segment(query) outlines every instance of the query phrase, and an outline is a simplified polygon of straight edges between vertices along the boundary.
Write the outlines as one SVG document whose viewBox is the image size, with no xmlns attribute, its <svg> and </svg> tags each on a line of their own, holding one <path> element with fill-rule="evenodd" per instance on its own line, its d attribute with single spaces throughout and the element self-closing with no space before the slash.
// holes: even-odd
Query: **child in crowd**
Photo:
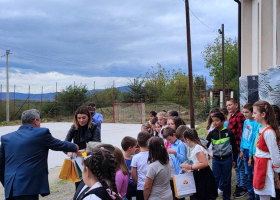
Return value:
<svg viewBox="0 0 280 200">
<path fill-rule="evenodd" d="M 159 136 L 160 134 L 161 128 L 163 127 L 159 124 L 158 120 L 155 125 L 156 129 L 155 128 L 156 132 L 156 135 Z"/>
<path fill-rule="evenodd" d="M 149 133 L 147 132 L 140 132 L 137 137 L 137 140 L 138 144 L 140 147 L 141 152 L 134 156 L 131 163 L 131 173 L 133 181 L 137 184 L 137 188 L 136 197 L 137 200 L 144 200 L 143 192 L 145 180 L 146 180 L 147 169 L 148 167 L 148 161 L 147 163 L 149 153 L 148 150 L 147 144 L 148 144 L 147 140 L 151 137 Z"/>
<path fill-rule="evenodd" d="M 167 126 L 176 130 L 175 124 L 174 117 L 169 117 L 167 121 Z"/>
<path fill-rule="evenodd" d="M 144 187 L 144 199 L 147 200 L 159 200 L 157 199 L 166 200 L 173 200 L 172 193 L 172 192 L 170 188 L 169 180 L 171 175 L 171 170 L 170 168 L 168 154 L 164 146 L 164 143 L 162 138 L 157 137 L 153 137 L 148 141 L 148 145 L 149 153 L 148 162 L 150 163 L 147 171 L 146 180 Z"/>
<path fill-rule="evenodd" d="M 212 108 L 210 111 L 208 118 L 208 122 L 207 126 L 206 130 L 207 128 L 207 136 L 209 133 L 210 132 L 214 129 L 213 124 L 212 116 L 216 113 L 220 111 L 219 110 L 218 108 Z"/>
<path fill-rule="evenodd" d="M 153 136 L 158 136 L 158 134 L 156 130 L 156 124 L 158 120 L 158 118 L 156 117 L 150 120 L 151 127 L 152 125 Z"/>
<path fill-rule="evenodd" d="M 141 128 L 141 132 L 145 131 L 149 132 L 152 137 L 153 133 L 152 126 L 148 123 L 146 123 L 142 125 Z"/>
<path fill-rule="evenodd" d="M 195 199 L 202 200 L 214 200 L 216 199 L 218 195 L 217 191 L 217 187 L 213 173 L 209 166 L 208 159 L 208 155 L 207 148 L 203 145 L 198 137 L 197 133 L 193 132 L 190 128 L 191 131 L 186 130 L 184 133 L 184 138 L 187 145 L 191 148 L 193 148 L 191 154 L 190 158 L 193 162 L 193 164 L 192 165 L 186 164 L 182 164 L 181 167 L 184 171 L 189 171 L 189 170 L 193 171 L 194 179 L 195 179 L 196 191 L 196 195 L 192 195 L 197 198 Z"/>
<path fill-rule="evenodd" d="M 229 98 L 226 103 L 227 109 L 230 114 L 230 117 L 228 125 L 228 129 L 230 129 L 234 135 L 236 142 L 238 154 L 237 163 L 237 167 L 235 168 L 236 174 L 237 184 L 236 182 L 236 187 L 235 191 L 233 195 L 236 198 L 241 198 L 247 194 L 247 180 L 245 174 L 245 167 L 244 162 L 240 157 L 240 147 L 243 129 L 243 127 L 245 119 L 244 115 L 240 112 L 238 108 L 238 104 L 236 100 L 232 98 Z"/>
<path fill-rule="evenodd" d="M 192 164 L 192 161 L 190 159 L 191 152 L 191 148 L 189 148 L 185 142 L 184 136 L 184 132 L 187 131 L 191 131 L 193 130 L 188 127 L 184 125 L 180 125 L 176 130 L 176 138 L 182 141 L 182 143 L 184 143 L 186 147 L 186 159 L 185 163 Z"/>
<path fill-rule="evenodd" d="M 122 200 L 117 194 L 117 189 L 116 185 L 115 180 L 116 171 L 115 171 L 117 164 L 114 157 L 108 150 L 100 148 L 94 148 L 84 159 L 83 165 L 84 167 L 82 174 L 83 180 L 86 185 L 82 189 L 80 193 L 85 193 L 78 199 L 89 200 L 111 200 L 112 197 L 118 200 Z M 89 190 L 85 192 L 85 190 Z"/>
<path fill-rule="evenodd" d="M 127 200 L 128 199 L 124 196 L 127 194 L 128 183 L 129 181 L 129 171 L 126 165 L 126 163 L 122 152 L 119 148 L 115 146 L 115 151 L 114 149 L 113 155 L 115 158 L 116 163 L 117 161 L 116 171 L 116 175 L 115 177 L 118 194 L 125 200 Z"/>
<path fill-rule="evenodd" d="M 168 127 L 163 130 L 163 136 L 170 144 L 171 142 L 171 148 L 168 148 L 167 151 L 169 154 L 169 159 L 171 167 L 171 178 L 170 182 L 171 188 L 173 194 L 173 198 L 178 199 L 176 198 L 175 197 L 174 188 L 172 176 L 174 175 L 178 175 L 181 169 L 180 170 L 180 166 L 186 159 L 186 147 L 184 143 L 176 138 L 176 130 L 169 127 Z"/>
<path fill-rule="evenodd" d="M 137 141 L 135 138 L 128 136 L 127 136 L 123 138 L 121 142 L 122 150 L 123 148 L 124 153 L 123 153 L 126 164 L 129 171 L 129 177 L 130 177 L 127 190 L 127 196 L 126 194 L 127 199 L 131 199 L 131 198 L 136 196 L 137 185 L 136 185 L 132 179 L 131 174 L 131 164 L 133 157 L 132 157 L 135 153 L 137 146 Z"/>
<path fill-rule="evenodd" d="M 225 116 L 225 120 L 224 125 L 227 129 L 228 127 L 228 119 L 227 121 L 228 115 L 228 110 L 225 108 L 223 108 L 219 111 Z"/>
<path fill-rule="evenodd" d="M 235 138 L 232 132 L 228 129 L 223 126 L 225 119 L 224 115 L 219 112 L 212 116 L 213 121 L 213 125 L 215 129 L 209 133 L 206 139 L 208 140 L 207 147 L 209 147 L 211 143 L 213 147 L 213 153 L 212 168 L 216 183 L 218 186 L 221 176 L 223 181 L 222 185 L 223 191 L 223 200 L 230 200 L 231 192 L 231 182 L 232 166 L 234 167 L 236 166 L 237 154 L 236 143 Z"/>
<path fill-rule="evenodd" d="M 272 106 L 268 102 L 264 101 L 257 101 L 253 106 L 253 116 L 255 121 L 262 124 L 262 128 L 260 128 L 260 134 L 258 140 L 255 154 L 256 158 L 254 168 L 253 185 L 255 193 L 259 195 L 261 200 L 270 200 L 270 198 L 276 196 L 275 191 L 275 185 L 280 188 L 280 184 L 278 174 L 276 174 L 280 172 L 280 158 L 278 145 L 278 141 L 280 137 L 277 120 L 276 120 Z"/>
<path fill-rule="evenodd" d="M 158 113 L 158 122 L 161 126 L 161 131 L 160 129 L 159 135 L 162 139 L 163 137 L 163 131 L 167 126 L 168 128 L 167 122 L 168 116 L 167 118 L 167 113 L 162 111 L 163 112 Z M 165 138 L 164 142 L 166 150 L 167 149 L 171 147 L 171 143 L 169 143 Z"/>
<path fill-rule="evenodd" d="M 249 150 L 251 145 L 255 145 L 252 142 L 258 132 L 258 125 L 252 116 L 253 114 L 253 108 L 252 104 L 248 103 L 243 106 L 243 113 L 246 119 L 244 123 L 244 124 L 241 141 L 240 152 L 240 156 L 241 160 L 244 160 L 245 169 L 245 173 L 247 178 L 247 186 L 249 194 L 249 199 L 247 200 L 251 200 L 255 199 L 255 196 L 252 183 L 253 183 L 253 168 L 248 165 L 249 157 Z"/>
<path fill-rule="evenodd" d="M 163 112 L 158 113 L 158 123 L 162 126 L 161 130 L 159 134 L 159 135 L 162 139 L 162 130 L 167 127 L 167 122 L 168 116 L 167 118 L 167 113 L 162 111 Z"/>
<path fill-rule="evenodd" d="M 176 130 L 180 125 L 186 125 L 184 121 L 179 117 L 175 117 L 177 116 L 168 118 L 167 124 L 169 128 L 170 127 Z"/>
<path fill-rule="evenodd" d="M 156 111 L 150 111 L 149 116 L 150 120 L 151 120 L 156 117 L 157 117 L 157 115 Z"/>
</svg>

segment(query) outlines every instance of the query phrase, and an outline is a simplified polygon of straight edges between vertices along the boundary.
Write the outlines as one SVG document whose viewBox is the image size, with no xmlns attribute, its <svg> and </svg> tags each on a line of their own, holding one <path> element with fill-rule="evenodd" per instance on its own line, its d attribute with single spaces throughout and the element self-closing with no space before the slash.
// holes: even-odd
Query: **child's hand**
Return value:
<svg viewBox="0 0 280 200">
<path fill-rule="evenodd" d="M 256 160 L 256 156 L 254 154 L 253 156 L 254 162 Z"/>
<path fill-rule="evenodd" d="M 234 160 L 232 163 L 232 167 L 235 168 L 236 168 L 237 164 Z"/>
<path fill-rule="evenodd" d="M 166 151 L 170 154 L 174 154 L 176 156 L 177 155 L 176 151 L 175 151 L 170 148 Z"/>
<path fill-rule="evenodd" d="M 241 160 L 244 160 L 244 154 L 242 150 L 240 153 L 240 156 L 239 156 Z"/>
<path fill-rule="evenodd" d="M 252 167 L 252 157 L 250 155 L 248 162 L 248 166 L 251 167 Z"/>
<path fill-rule="evenodd" d="M 179 166 L 183 169 L 181 170 L 188 172 L 188 170 L 192 169 L 190 168 L 192 167 L 188 164 L 182 164 Z"/>
</svg>

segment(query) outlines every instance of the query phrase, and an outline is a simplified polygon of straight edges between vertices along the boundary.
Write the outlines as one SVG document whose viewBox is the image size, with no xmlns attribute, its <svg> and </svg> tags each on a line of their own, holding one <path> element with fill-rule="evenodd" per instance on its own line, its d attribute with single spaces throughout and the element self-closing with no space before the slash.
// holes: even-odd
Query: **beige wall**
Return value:
<svg viewBox="0 0 280 200">
<path fill-rule="evenodd" d="M 242 22 L 241 26 L 242 30 L 242 38 L 241 42 L 242 46 L 241 52 L 242 56 L 241 61 L 241 76 L 252 75 L 257 75 L 259 72 L 264 71 L 270 66 L 274 66 L 280 63 L 279 55 L 280 43 L 280 0 L 242 0 L 241 4 L 242 6 Z M 278 28 L 278 32 L 276 31 Z"/>
<path fill-rule="evenodd" d="M 241 33 L 241 43 L 246 45 L 241 45 L 241 49 L 242 55 L 241 60 L 242 72 L 240 73 L 245 74 L 251 74 L 252 70 L 251 71 L 252 65 L 252 18 L 252 0 L 243 0 L 241 10 L 244 11 L 240 14 L 242 15 L 241 18 L 245 20 L 242 20 L 241 23 L 241 29 L 243 30 Z"/>
</svg>

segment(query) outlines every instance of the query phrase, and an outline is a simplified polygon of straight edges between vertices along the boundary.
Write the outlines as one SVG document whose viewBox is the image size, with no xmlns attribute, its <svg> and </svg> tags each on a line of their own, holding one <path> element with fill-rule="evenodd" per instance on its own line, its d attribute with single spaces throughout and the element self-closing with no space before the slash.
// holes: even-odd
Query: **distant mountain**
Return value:
<svg viewBox="0 0 280 200">
<path fill-rule="evenodd" d="M 41 97 L 43 101 L 47 101 L 48 100 L 52 101 L 54 99 L 55 93 L 46 93 L 41 96 L 41 94 L 30 94 L 30 100 L 41 101 Z M 9 95 L 9 97 L 11 100 L 15 98 L 16 99 L 19 100 L 26 100 L 28 98 L 28 94 L 24 93 L 15 93 L 15 97 L 13 92 L 10 92 Z M 128 86 L 122 86 L 120 87 L 116 87 L 122 92 L 127 92 L 129 88 Z M 6 92 L 2 92 L 2 98 L 0 97 L 2 100 L 6 100 Z M 105 89 L 103 89 L 97 89 L 94 91 L 101 91 Z M 88 92 L 93 92 L 93 90 L 91 90 Z"/>
</svg>

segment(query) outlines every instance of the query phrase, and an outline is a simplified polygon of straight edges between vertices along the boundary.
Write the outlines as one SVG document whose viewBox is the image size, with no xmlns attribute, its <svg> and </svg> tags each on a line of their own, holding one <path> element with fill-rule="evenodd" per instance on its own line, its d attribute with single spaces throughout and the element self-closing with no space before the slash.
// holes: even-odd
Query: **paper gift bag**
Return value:
<svg viewBox="0 0 280 200">
<path fill-rule="evenodd" d="M 77 158 L 73 159 L 74 165 L 77 173 L 80 180 L 82 180 L 82 173 L 83 167 L 82 165 L 83 161 L 83 157 L 75 157 Z"/>
<path fill-rule="evenodd" d="M 73 161 L 70 159 L 65 159 L 60 172 L 59 177 L 61 179 L 73 182 L 76 183 L 74 182 L 79 182 L 80 180 L 77 172 Z"/>
<path fill-rule="evenodd" d="M 194 180 L 193 174 L 192 172 L 190 173 L 186 173 L 177 175 L 173 175 L 173 181 L 174 185 L 175 195 L 177 198 L 182 198 L 193 195 L 196 191 L 195 181 Z"/>
</svg>

